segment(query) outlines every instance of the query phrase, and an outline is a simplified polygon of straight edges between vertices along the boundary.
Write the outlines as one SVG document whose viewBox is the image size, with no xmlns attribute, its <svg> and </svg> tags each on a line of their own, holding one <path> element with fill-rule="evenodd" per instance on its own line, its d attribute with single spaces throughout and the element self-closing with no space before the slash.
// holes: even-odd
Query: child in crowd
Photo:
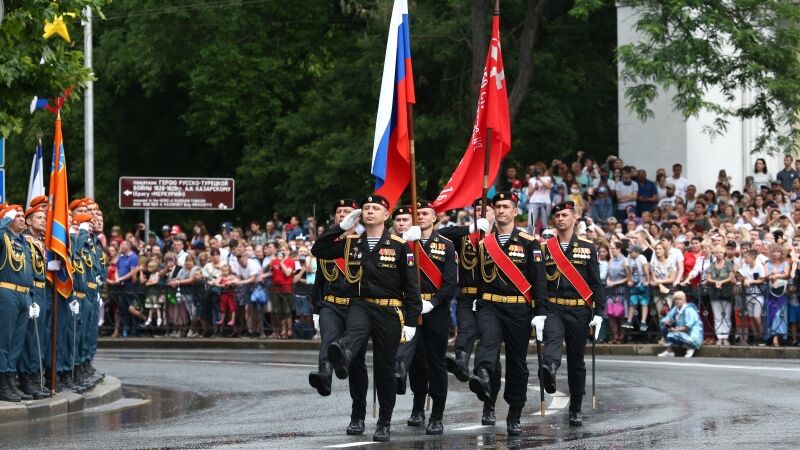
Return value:
<svg viewBox="0 0 800 450">
<path fill-rule="evenodd" d="M 633 318 L 637 314 L 639 305 L 642 309 L 640 319 L 640 331 L 647 331 L 647 326 L 646 321 L 649 310 L 650 299 L 648 286 L 650 278 L 649 265 L 646 258 L 643 254 L 644 248 L 638 244 L 631 247 L 629 253 L 629 265 L 631 272 L 631 281 L 628 282 L 630 288 L 629 308 L 627 320 L 621 327 L 633 330 Z"/>
<path fill-rule="evenodd" d="M 160 275 L 158 269 L 158 260 L 150 260 L 147 265 L 147 274 L 143 274 L 145 290 L 145 306 L 148 317 L 144 327 L 150 326 L 153 320 L 154 311 L 157 317 L 156 326 L 159 327 L 162 325 L 162 309 L 164 301 L 164 297 L 159 288 L 160 280 Z"/>
<path fill-rule="evenodd" d="M 223 325 L 225 322 L 226 313 L 230 312 L 231 316 L 230 320 L 227 323 L 228 326 L 234 326 L 236 322 L 236 304 L 232 282 L 236 281 L 239 278 L 232 274 L 230 265 L 224 264 L 221 269 L 221 275 L 212 283 L 216 286 L 218 286 L 223 289 L 220 294 L 220 300 L 219 304 L 220 312 L 220 319 L 215 325 Z"/>
<path fill-rule="evenodd" d="M 744 254 L 743 263 L 738 272 L 741 275 L 745 293 L 745 306 L 750 329 L 752 331 L 753 341 L 758 342 L 763 344 L 762 339 L 763 330 L 761 317 L 764 304 L 764 297 L 762 289 L 764 283 L 766 279 L 765 269 L 761 264 L 757 262 L 758 251 L 751 249 Z M 743 344 L 750 343 L 746 334 L 739 337 Z"/>
</svg>

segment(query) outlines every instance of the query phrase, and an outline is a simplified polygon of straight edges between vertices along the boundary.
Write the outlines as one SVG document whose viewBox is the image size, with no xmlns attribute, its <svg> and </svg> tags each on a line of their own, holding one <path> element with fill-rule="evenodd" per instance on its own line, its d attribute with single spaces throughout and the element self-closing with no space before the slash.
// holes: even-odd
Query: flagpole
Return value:
<svg viewBox="0 0 800 450">
<path fill-rule="evenodd" d="M 486 212 L 487 198 L 489 186 L 489 177 L 490 155 L 492 136 L 492 129 L 487 127 L 484 151 L 484 162 L 483 183 L 481 200 L 482 198 L 481 214 L 482 218 L 486 218 Z M 493 14 L 495 16 L 499 16 L 499 4 L 500 0 L 495 0 L 495 4 Z M 480 235 L 481 241 L 484 237 L 484 232 L 481 230 Z"/>
<path fill-rule="evenodd" d="M 411 195 L 412 225 L 418 225 L 417 216 L 417 200 L 416 177 L 415 148 L 413 118 L 413 103 L 407 103 L 407 115 L 409 142 L 410 175 Z M 419 244 L 415 242 L 412 249 L 416 268 L 418 285 L 421 290 L 421 283 L 420 268 L 418 263 L 419 259 Z M 421 313 L 418 317 L 417 324 L 421 325 L 423 319 Z"/>
<path fill-rule="evenodd" d="M 51 335 L 51 354 L 50 393 L 51 397 L 56 395 L 57 358 L 57 343 L 56 341 L 58 329 L 57 321 L 58 311 L 58 293 L 56 284 L 54 278 L 52 285 L 53 285 L 52 306 Z M 50 197 L 48 205 L 49 214 L 53 215 L 53 205 L 54 199 Z M 60 159 L 54 159 L 51 164 L 59 164 Z M 57 121 L 61 120 L 59 107 L 57 114 Z M 45 246 L 45 260 L 47 260 L 47 246 Z M 48 192 L 48 195 L 52 195 L 52 192 Z M 52 166 L 51 173 L 54 173 Z"/>
</svg>

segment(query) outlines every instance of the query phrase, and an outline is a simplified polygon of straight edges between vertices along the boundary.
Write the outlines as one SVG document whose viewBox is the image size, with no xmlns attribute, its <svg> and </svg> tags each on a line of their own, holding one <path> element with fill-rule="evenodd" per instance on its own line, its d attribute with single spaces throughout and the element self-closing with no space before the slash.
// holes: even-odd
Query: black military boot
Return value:
<svg viewBox="0 0 800 450">
<path fill-rule="evenodd" d="M 407 425 L 411 427 L 417 427 L 425 424 L 425 414 L 423 409 L 418 410 L 413 410 L 408 420 L 407 421 Z"/>
<path fill-rule="evenodd" d="M 474 375 L 470 377 L 469 384 L 470 390 L 477 395 L 478 399 L 484 402 L 490 400 L 490 380 L 488 372 L 485 368 L 479 368 Z"/>
<path fill-rule="evenodd" d="M 21 373 L 19 376 L 20 386 L 20 390 L 24 393 L 34 398 L 32 399 L 38 400 L 46 397 L 43 392 L 39 389 L 38 375 L 26 374 Z"/>
<path fill-rule="evenodd" d="M 319 394 L 324 397 L 331 395 L 332 369 L 332 365 L 326 361 L 319 364 L 319 368 L 318 372 L 311 372 L 308 376 L 309 384 L 316 389 Z"/>
<path fill-rule="evenodd" d="M 9 378 L 14 374 L 0 374 L 0 401 L 13 402 L 20 402 L 21 398 L 11 389 Z"/>
<path fill-rule="evenodd" d="M 40 392 L 43 397 L 41 398 L 46 398 L 50 397 L 50 392 L 45 385 L 39 373 L 31 374 L 32 383 L 34 388 Z"/>
<path fill-rule="evenodd" d="M 346 430 L 346 435 L 360 435 L 364 433 L 365 429 L 365 424 L 363 418 L 351 418 L 350 424 L 348 426 Z"/>
<path fill-rule="evenodd" d="M 404 395 L 406 392 L 406 386 L 407 370 L 403 361 L 399 361 L 396 366 L 395 376 L 396 380 L 396 391 L 397 395 Z"/>
<path fill-rule="evenodd" d="M 522 407 L 518 406 L 510 406 L 509 409 L 507 419 L 507 432 L 509 436 L 517 436 L 521 434 L 522 430 L 520 424 L 520 419 Z"/>
<path fill-rule="evenodd" d="M 351 352 L 338 342 L 330 343 L 328 350 L 328 358 L 333 368 L 337 378 L 342 379 L 346 379 L 348 376 L 348 370 L 351 359 Z"/>
<path fill-rule="evenodd" d="M 90 374 L 98 379 L 98 382 L 104 380 L 105 376 L 105 374 L 96 370 L 92 364 L 90 360 L 87 364 Z"/>
<path fill-rule="evenodd" d="M 495 406 L 494 402 L 490 401 L 486 401 L 483 405 L 483 410 L 481 422 L 482 425 L 494 426 L 496 422 L 495 411 Z"/>
<path fill-rule="evenodd" d="M 583 417 L 581 412 L 582 406 L 582 402 L 583 396 L 579 395 L 570 395 L 569 414 L 569 425 L 573 427 L 578 427 L 582 426 Z"/>
<path fill-rule="evenodd" d="M 97 386 L 101 382 L 101 377 L 93 369 L 90 362 L 88 361 L 82 364 L 82 371 L 86 378 L 93 388 Z"/>
<path fill-rule="evenodd" d="M 33 396 L 26 393 L 19 389 L 17 385 L 16 378 L 16 374 L 8 374 L 8 382 L 9 386 L 16 395 L 20 397 L 22 401 L 33 400 Z"/>
<path fill-rule="evenodd" d="M 443 424 L 441 418 L 437 418 L 431 417 L 429 420 L 428 426 L 426 428 L 426 435 L 439 435 L 443 434 Z"/>
<path fill-rule="evenodd" d="M 376 430 L 373 436 L 373 441 L 380 442 L 386 442 L 390 441 L 390 420 L 379 419 L 376 426 Z"/>
<path fill-rule="evenodd" d="M 448 372 L 452 373 L 460 382 L 468 382 L 470 377 L 468 367 L 468 360 L 469 358 L 466 352 L 461 351 L 457 352 L 455 358 L 447 357 L 446 362 Z"/>
<path fill-rule="evenodd" d="M 556 368 L 555 364 L 551 363 L 543 363 L 539 371 L 539 377 L 543 384 L 544 388 L 547 393 L 551 394 L 555 393 L 556 389 Z"/>
</svg>

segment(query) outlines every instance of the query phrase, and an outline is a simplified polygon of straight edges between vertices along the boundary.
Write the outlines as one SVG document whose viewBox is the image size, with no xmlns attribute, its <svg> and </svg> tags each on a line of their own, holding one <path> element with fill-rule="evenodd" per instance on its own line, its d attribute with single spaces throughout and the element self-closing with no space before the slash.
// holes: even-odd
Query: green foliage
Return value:
<svg viewBox="0 0 800 450">
<path fill-rule="evenodd" d="M 731 119 L 754 119 L 762 125 L 762 131 L 753 150 L 794 152 L 800 132 L 797 125 L 797 116 L 800 109 L 800 62 L 797 57 L 800 46 L 800 5 L 794 0 L 626 0 L 620 3 L 637 9 L 636 29 L 643 38 L 640 42 L 622 46 L 617 49 L 617 57 L 623 65 L 621 81 L 627 85 L 625 95 L 629 108 L 643 120 L 653 115 L 648 105 L 658 93 L 657 86 L 674 90 L 673 104 L 685 117 L 696 116 L 705 109 L 715 115 L 715 125 L 706 130 L 713 134 L 723 133 Z M 573 15 L 583 18 L 598 6 L 598 0 L 576 0 Z M 718 89 L 726 100 L 721 103 L 709 102 L 705 94 L 711 89 Z M 751 101 L 741 101 L 744 89 L 752 94 Z"/>
</svg>

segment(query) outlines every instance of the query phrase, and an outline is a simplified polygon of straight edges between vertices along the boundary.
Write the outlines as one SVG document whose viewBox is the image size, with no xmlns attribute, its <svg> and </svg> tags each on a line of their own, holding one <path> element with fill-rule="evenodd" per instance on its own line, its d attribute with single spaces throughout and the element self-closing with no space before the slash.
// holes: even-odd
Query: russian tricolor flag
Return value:
<svg viewBox="0 0 800 450">
<path fill-rule="evenodd" d="M 395 0 L 391 17 L 375 131 L 371 172 L 376 179 L 375 193 L 383 196 L 394 206 L 408 185 L 410 178 L 410 146 L 408 112 L 408 103 L 415 104 L 415 98 L 411 57 L 408 6 L 407 0 Z"/>
</svg>

